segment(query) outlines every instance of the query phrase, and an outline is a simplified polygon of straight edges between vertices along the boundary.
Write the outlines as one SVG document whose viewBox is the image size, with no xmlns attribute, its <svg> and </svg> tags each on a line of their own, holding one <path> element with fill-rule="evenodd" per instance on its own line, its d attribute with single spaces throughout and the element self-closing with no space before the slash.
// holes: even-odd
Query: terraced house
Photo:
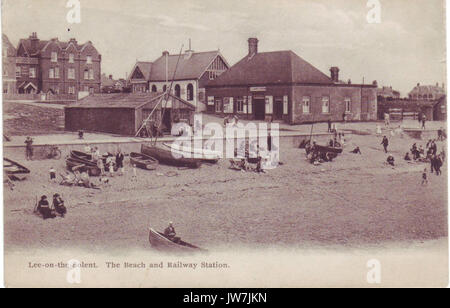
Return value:
<svg viewBox="0 0 450 308">
<path fill-rule="evenodd" d="M 16 62 L 17 93 L 41 93 L 64 94 L 75 95 L 80 92 L 96 93 L 100 93 L 101 75 L 101 55 L 90 41 L 80 45 L 74 37 L 67 42 L 59 41 L 57 37 L 50 40 L 40 40 L 35 31 L 26 39 L 21 39 L 18 44 Z"/>
<path fill-rule="evenodd" d="M 196 106 L 196 111 L 201 111 L 206 110 L 205 85 L 210 81 L 215 79 L 228 69 L 229 65 L 219 51 L 195 52 L 189 49 L 181 55 L 171 55 L 165 50 L 160 57 L 153 62 L 137 62 L 133 68 L 129 76 L 129 80 L 133 92 L 165 92 L 173 78 L 172 94 Z"/>
</svg>

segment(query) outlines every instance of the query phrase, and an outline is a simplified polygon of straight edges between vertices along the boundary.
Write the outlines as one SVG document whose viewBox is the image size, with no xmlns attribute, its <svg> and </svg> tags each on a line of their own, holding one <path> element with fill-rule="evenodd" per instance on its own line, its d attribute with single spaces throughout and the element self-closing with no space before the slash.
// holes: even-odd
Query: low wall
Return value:
<svg viewBox="0 0 450 308">
<path fill-rule="evenodd" d="M 404 133 L 413 138 L 421 140 L 437 139 L 437 129 L 435 130 L 431 130 L 413 129 L 404 129 Z"/>
<path fill-rule="evenodd" d="M 120 148 L 123 153 L 140 152 L 141 144 L 146 144 L 150 143 L 150 139 L 138 138 L 129 138 L 131 139 L 118 141 L 110 140 L 89 141 L 89 145 L 92 147 L 98 147 L 100 153 L 110 152 L 114 153 Z M 69 155 L 71 150 L 84 151 L 87 142 L 83 140 L 76 140 L 66 143 L 51 143 L 41 144 L 37 143 L 33 145 L 33 152 L 36 154 L 35 159 L 37 160 L 45 158 L 46 149 L 51 145 L 58 146 L 62 153 L 62 158 Z M 282 133 L 279 138 L 279 142 L 280 148 L 287 147 L 298 147 L 302 141 L 311 137 L 310 134 L 290 133 Z M 25 145 L 9 145 L 5 142 L 3 148 L 4 156 L 12 159 L 17 158 L 25 158 Z M 319 143 L 327 143 L 329 139 L 333 138 L 333 134 L 327 133 L 320 133 L 316 134 L 312 134 L 312 139 L 316 140 Z M 169 143 L 174 141 L 177 137 L 166 137 L 158 139 L 158 143 L 168 142 Z M 223 144 L 224 158 L 226 151 L 226 140 L 222 140 Z M 202 144 L 213 138 L 205 138 L 201 140 Z M 237 138 L 233 138 L 237 144 L 239 142 Z"/>
</svg>

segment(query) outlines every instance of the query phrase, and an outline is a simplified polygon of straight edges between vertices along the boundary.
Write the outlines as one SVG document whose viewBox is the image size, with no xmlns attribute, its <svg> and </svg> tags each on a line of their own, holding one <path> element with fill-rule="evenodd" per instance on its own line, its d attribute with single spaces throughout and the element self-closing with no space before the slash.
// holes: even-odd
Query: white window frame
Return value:
<svg viewBox="0 0 450 308">
<path fill-rule="evenodd" d="M 51 53 L 51 62 L 57 62 L 58 60 L 57 52 L 53 51 Z"/>
<path fill-rule="evenodd" d="M 75 79 L 75 68 L 68 68 L 68 79 Z"/>
<path fill-rule="evenodd" d="M 88 64 L 92 64 L 92 56 L 88 55 L 86 58 L 86 63 Z"/>
<path fill-rule="evenodd" d="M 311 97 L 309 96 L 303 96 L 302 101 L 302 113 L 306 114 L 310 114 L 311 112 Z"/>
<path fill-rule="evenodd" d="M 89 72 L 86 68 L 83 73 L 84 80 L 89 80 Z"/>
<path fill-rule="evenodd" d="M 214 96 L 208 96 L 207 99 L 207 103 L 209 106 L 213 106 L 215 103 Z"/>
<path fill-rule="evenodd" d="M 222 113 L 222 100 L 220 98 L 216 98 L 218 99 L 215 99 L 215 112 L 218 113 Z"/>
<path fill-rule="evenodd" d="M 21 73 L 22 71 L 21 66 L 16 66 L 16 77 L 21 77 Z"/>
<path fill-rule="evenodd" d="M 36 68 L 34 67 L 30 67 L 29 72 L 29 78 L 36 78 Z"/>
<path fill-rule="evenodd" d="M 288 95 L 284 95 L 283 98 L 283 115 L 288 115 L 289 110 L 288 109 Z"/>
<path fill-rule="evenodd" d="M 347 113 L 351 113 L 351 99 L 350 97 L 346 97 L 344 100 L 345 108 L 345 112 Z"/>
<path fill-rule="evenodd" d="M 91 67 L 91 69 L 89 69 L 89 78 L 90 80 L 94 80 L 94 71 Z"/>
<path fill-rule="evenodd" d="M 236 102 L 236 112 L 239 113 L 245 113 L 245 101 L 243 97 L 237 97 Z"/>
<path fill-rule="evenodd" d="M 75 86 L 69 86 L 68 89 L 68 94 L 75 94 Z"/>
<path fill-rule="evenodd" d="M 265 96 L 265 114 L 273 114 L 273 96 Z"/>
<path fill-rule="evenodd" d="M 54 70 L 54 75 L 55 77 L 53 78 L 58 79 L 59 79 L 59 67 L 55 67 Z"/>
<path fill-rule="evenodd" d="M 55 77 L 55 73 L 54 68 L 50 68 L 49 71 L 49 77 L 50 79 L 54 79 Z"/>
<path fill-rule="evenodd" d="M 75 55 L 72 53 L 70 53 L 69 56 L 69 63 L 74 63 L 74 61 Z"/>
<path fill-rule="evenodd" d="M 322 113 L 325 114 L 329 114 L 330 112 L 330 97 L 328 96 L 323 96 L 322 99 Z"/>
</svg>

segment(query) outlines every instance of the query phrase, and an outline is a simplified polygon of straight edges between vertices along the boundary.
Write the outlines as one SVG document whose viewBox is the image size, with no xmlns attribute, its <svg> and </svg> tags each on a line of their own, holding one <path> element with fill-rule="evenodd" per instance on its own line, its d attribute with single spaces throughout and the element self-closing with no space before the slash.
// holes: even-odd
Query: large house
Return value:
<svg viewBox="0 0 450 308">
<path fill-rule="evenodd" d="M 418 84 L 410 91 L 408 95 L 409 99 L 416 100 L 438 100 L 444 96 L 446 95 L 445 89 L 444 85 L 440 86 L 439 86 L 438 82 L 435 86 L 433 85 L 421 85 L 420 83 L 416 83 Z"/>
<path fill-rule="evenodd" d="M 243 118 L 269 121 L 278 120 L 292 124 L 332 120 L 337 121 L 345 119 L 350 121 L 375 120 L 377 115 L 377 88 L 376 81 L 372 84 L 353 84 L 339 81 L 339 68 L 335 67 L 330 68 L 331 76 L 326 75 L 291 51 L 258 52 L 258 40 L 251 37 L 248 41 L 249 47 L 248 54 L 237 63 L 214 80 L 210 81 L 206 86 L 207 106 L 207 111 L 219 115 L 224 115 L 236 114 Z"/>
<path fill-rule="evenodd" d="M 16 66 L 17 88 L 17 92 L 24 93 L 76 94 L 80 92 L 99 93 L 101 81 L 101 56 L 90 40 L 83 44 L 79 44 L 75 38 L 71 39 L 67 42 L 62 42 L 55 38 L 48 40 L 40 40 L 34 31 L 29 38 L 20 40 L 17 49 Z"/>
<path fill-rule="evenodd" d="M 187 50 L 181 55 L 171 55 L 165 50 L 160 57 L 153 62 L 137 62 L 129 75 L 129 82 L 134 93 L 139 92 L 153 92 L 166 91 L 173 80 L 172 91 L 174 95 L 195 105 L 197 111 L 202 111 L 206 109 L 205 88 L 206 83 L 214 79 L 219 76 L 229 68 L 228 63 L 219 51 L 195 52 L 191 50 Z"/>
<path fill-rule="evenodd" d="M 5 34 L 2 34 L 2 71 L 3 93 L 6 94 L 11 94 L 16 92 L 16 50 Z"/>
</svg>

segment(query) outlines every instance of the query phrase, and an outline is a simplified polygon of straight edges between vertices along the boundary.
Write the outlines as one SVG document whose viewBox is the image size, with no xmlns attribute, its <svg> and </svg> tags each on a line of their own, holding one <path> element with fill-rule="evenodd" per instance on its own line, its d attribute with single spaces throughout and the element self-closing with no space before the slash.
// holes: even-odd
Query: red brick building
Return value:
<svg viewBox="0 0 450 308">
<path fill-rule="evenodd" d="M 48 40 L 40 40 L 35 32 L 28 39 L 20 39 L 17 49 L 16 65 L 17 91 L 20 93 L 46 93 L 75 95 L 79 92 L 99 93 L 101 81 L 101 56 L 90 41 L 80 45 L 74 38 L 67 42 L 62 42 L 55 38 Z"/>
<path fill-rule="evenodd" d="M 236 114 L 245 119 L 268 120 L 280 120 L 292 124 L 332 120 L 333 121 L 341 121 L 345 116 L 348 121 L 376 120 L 377 112 L 377 84 L 367 85 L 346 83 L 339 81 L 339 69 L 335 67 L 330 68 L 331 76 L 326 75 L 291 51 L 258 52 L 258 40 L 254 38 L 249 38 L 249 54 L 216 79 L 211 81 L 206 85 L 207 107 L 207 112 L 222 115 Z"/>
</svg>

